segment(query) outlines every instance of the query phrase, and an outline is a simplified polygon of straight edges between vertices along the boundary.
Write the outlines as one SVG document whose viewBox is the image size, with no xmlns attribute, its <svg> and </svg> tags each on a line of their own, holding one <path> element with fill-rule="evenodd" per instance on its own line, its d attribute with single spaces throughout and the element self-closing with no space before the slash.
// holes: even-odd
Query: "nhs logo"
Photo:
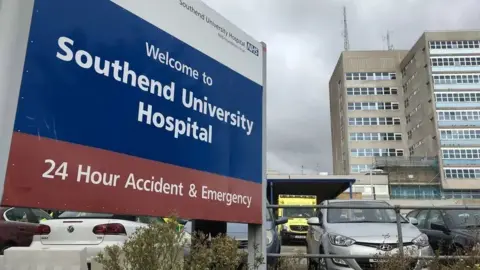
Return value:
<svg viewBox="0 0 480 270">
<path fill-rule="evenodd" d="M 254 54 L 254 55 L 259 56 L 259 49 L 254 45 L 248 42 L 247 43 L 247 50 Z"/>
</svg>

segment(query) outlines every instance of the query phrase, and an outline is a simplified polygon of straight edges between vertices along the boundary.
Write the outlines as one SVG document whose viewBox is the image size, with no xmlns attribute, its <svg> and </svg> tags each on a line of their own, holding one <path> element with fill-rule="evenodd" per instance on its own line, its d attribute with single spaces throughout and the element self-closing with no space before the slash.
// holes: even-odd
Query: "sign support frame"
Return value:
<svg viewBox="0 0 480 270">
<path fill-rule="evenodd" d="M 267 268 L 266 263 L 267 259 L 266 236 L 266 232 L 264 224 L 266 223 L 267 205 L 266 201 L 267 181 L 267 161 L 266 152 L 267 142 L 266 115 L 267 93 L 267 46 L 265 42 L 261 42 L 263 54 L 262 53 L 263 61 L 262 69 L 263 83 L 262 106 L 262 186 L 262 224 L 248 224 L 248 262 L 249 266 L 253 266 L 259 255 L 263 258 L 265 263 L 259 266 L 258 270 L 266 270 Z"/>
<path fill-rule="evenodd" d="M 0 0 L 0 83 L 0 114 L 0 203 L 3 199 L 4 187 L 12 137 L 20 90 L 24 69 L 25 59 L 26 55 L 34 5 L 35 0 L 15 1 L 6 1 Z"/>
</svg>

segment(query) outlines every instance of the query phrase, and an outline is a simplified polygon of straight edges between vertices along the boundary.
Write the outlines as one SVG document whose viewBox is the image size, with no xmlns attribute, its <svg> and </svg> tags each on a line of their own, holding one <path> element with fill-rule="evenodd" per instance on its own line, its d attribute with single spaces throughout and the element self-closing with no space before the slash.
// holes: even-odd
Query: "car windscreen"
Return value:
<svg viewBox="0 0 480 270">
<path fill-rule="evenodd" d="M 305 207 L 307 208 L 284 208 L 283 211 L 283 215 L 284 217 L 293 218 L 309 218 L 314 216 L 315 214 L 315 212 L 313 208 L 309 208 Z"/>
<path fill-rule="evenodd" d="M 347 208 L 343 208 L 327 209 L 327 222 L 330 223 L 392 223 L 396 222 L 396 212 L 392 209 L 374 209 L 375 206 L 379 206 L 381 207 L 388 206 L 388 204 L 381 203 L 361 202 L 356 201 L 354 202 L 343 202 L 331 203 L 328 205 L 337 206 L 344 206 Z M 348 206 L 365 206 L 371 209 L 348 209 Z M 401 217 L 402 218 L 401 222 L 404 223 L 408 222 L 405 218 Z"/>
<path fill-rule="evenodd" d="M 476 210 L 446 210 L 446 217 L 449 219 L 452 224 L 454 228 L 478 227 L 480 227 L 480 211 Z"/>
<path fill-rule="evenodd" d="M 64 212 L 58 216 L 58 219 L 119 219 L 123 220 L 136 221 L 137 217 L 136 216 L 124 215 L 119 215 L 104 213 L 98 213 L 82 212 L 66 211 Z"/>
<path fill-rule="evenodd" d="M 33 213 L 38 219 L 39 220 L 47 220 L 52 219 L 52 216 L 51 216 L 46 212 L 42 210 L 38 209 L 31 209 Z"/>
</svg>

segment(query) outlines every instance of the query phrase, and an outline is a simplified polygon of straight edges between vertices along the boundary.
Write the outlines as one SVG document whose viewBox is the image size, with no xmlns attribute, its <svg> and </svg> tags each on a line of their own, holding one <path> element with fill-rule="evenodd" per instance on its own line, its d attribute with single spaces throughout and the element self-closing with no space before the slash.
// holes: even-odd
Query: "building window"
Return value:
<svg viewBox="0 0 480 270">
<path fill-rule="evenodd" d="M 409 152 L 411 156 L 415 153 L 415 149 L 416 149 L 422 145 L 423 143 L 424 145 L 424 141 L 423 139 L 415 143 L 410 147 L 409 148 Z"/>
<path fill-rule="evenodd" d="M 346 80 L 363 81 L 368 81 L 389 80 L 396 80 L 396 73 L 394 72 L 379 72 L 373 73 L 371 72 L 367 73 L 363 73 L 356 72 L 352 73 L 346 73 Z"/>
<path fill-rule="evenodd" d="M 416 60 L 415 56 L 412 56 L 408 62 L 405 66 L 403 70 L 402 71 L 402 76 L 406 76 L 406 73 L 408 72 L 406 72 L 413 63 L 417 61 Z"/>
<path fill-rule="evenodd" d="M 364 88 L 366 87 L 362 88 L 347 88 L 347 95 L 352 96 L 357 96 L 378 95 L 396 95 L 398 94 L 398 90 L 397 88 L 383 87 L 372 87 Z"/>
<path fill-rule="evenodd" d="M 417 72 L 414 72 L 405 82 L 403 86 L 404 88 L 408 88 L 408 85 L 412 84 L 411 83 L 415 78 L 417 74 Z"/>
<path fill-rule="evenodd" d="M 354 118 L 349 118 L 349 126 L 369 126 L 388 125 L 400 125 L 400 118 L 396 117 L 358 117 Z"/>
<path fill-rule="evenodd" d="M 471 49 L 480 48 L 480 41 L 478 40 L 475 40 L 471 41 L 430 41 L 429 43 L 430 49 Z"/>
<path fill-rule="evenodd" d="M 417 125 L 415 125 L 412 129 L 407 132 L 408 138 L 408 139 L 412 139 L 413 135 L 413 131 L 414 132 L 418 129 L 423 125 L 423 122 L 419 122 L 421 123 L 417 123 Z"/>
<path fill-rule="evenodd" d="M 405 155 L 403 149 L 389 149 L 369 148 L 354 148 L 350 150 L 352 158 L 353 157 L 372 157 L 379 156 L 377 157 L 384 156 L 382 157 L 391 156 L 401 156 Z"/>
<path fill-rule="evenodd" d="M 356 164 L 349 166 L 352 168 L 350 169 L 351 173 L 361 173 L 367 171 L 372 166 L 365 164 Z"/>
<path fill-rule="evenodd" d="M 406 98 L 404 102 L 405 108 L 409 107 L 410 102 L 418 92 L 418 88 L 416 89 Z"/>
<path fill-rule="evenodd" d="M 438 110 L 437 112 L 439 121 L 471 121 L 480 120 L 480 111 L 478 110 Z"/>
<path fill-rule="evenodd" d="M 431 57 L 431 62 L 432 66 L 449 66 L 453 67 L 458 66 L 480 66 L 480 57 L 476 56 L 469 57 L 467 56 L 448 56 L 444 57 Z"/>
<path fill-rule="evenodd" d="M 399 108 L 399 103 L 397 102 L 349 102 L 347 107 L 349 111 L 360 110 L 398 110 Z"/>
<path fill-rule="evenodd" d="M 391 193 L 391 199 L 427 199 L 440 198 L 440 194 L 441 192 L 439 186 L 417 186 L 409 185 L 407 186 L 393 185 L 390 187 Z"/>
<path fill-rule="evenodd" d="M 408 114 L 406 117 L 406 123 L 409 123 L 410 122 L 412 117 L 421 109 L 422 105 L 423 104 L 418 104 L 420 105 L 416 105 L 418 106 L 416 107 L 409 113 Z"/>
<path fill-rule="evenodd" d="M 480 148 L 442 148 L 442 157 L 446 159 L 476 159 L 480 158 Z"/>
<path fill-rule="evenodd" d="M 349 136 L 350 141 L 401 141 L 402 139 L 402 134 L 400 133 L 378 133 L 364 132 L 361 132 L 357 133 L 350 133 Z"/>
<path fill-rule="evenodd" d="M 475 179 L 480 178 L 480 168 L 446 168 L 444 169 L 445 177 L 447 178 L 468 179 Z"/>
<path fill-rule="evenodd" d="M 433 78 L 435 84 L 476 84 L 480 83 L 480 74 L 435 74 L 434 73 Z"/>
<path fill-rule="evenodd" d="M 442 140 L 465 140 L 476 139 L 480 139 L 480 129 L 440 129 L 440 135 Z"/>
<path fill-rule="evenodd" d="M 462 199 L 460 198 L 469 199 L 479 199 L 480 197 L 480 191 L 478 190 L 443 190 L 442 195 L 442 199 Z"/>
<path fill-rule="evenodd" d="M 480 102 L 480 92 L 436 92 L 435 95 L 436 102 Z"/>
</svg>

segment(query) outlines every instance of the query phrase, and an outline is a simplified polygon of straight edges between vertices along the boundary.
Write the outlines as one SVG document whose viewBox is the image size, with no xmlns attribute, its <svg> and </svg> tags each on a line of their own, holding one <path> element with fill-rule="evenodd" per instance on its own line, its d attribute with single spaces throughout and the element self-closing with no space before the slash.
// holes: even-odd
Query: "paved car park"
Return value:
<svg viewBox="0 0 480 270">
<path fill-rule="evenodd" d="M 282 245 L 281 252 L 284 253 L 290 253 L 299 254 L 297 253 L 305 254 L 306 252 L 306 248 L 304 244 L 292 244 L 290 245 Z M 306 270 L 307 268 L 307 260 L 308 259 L 304 258 L 303 259 L 302 258 L 298 267 L 296 270 Z"/>
</svg>

